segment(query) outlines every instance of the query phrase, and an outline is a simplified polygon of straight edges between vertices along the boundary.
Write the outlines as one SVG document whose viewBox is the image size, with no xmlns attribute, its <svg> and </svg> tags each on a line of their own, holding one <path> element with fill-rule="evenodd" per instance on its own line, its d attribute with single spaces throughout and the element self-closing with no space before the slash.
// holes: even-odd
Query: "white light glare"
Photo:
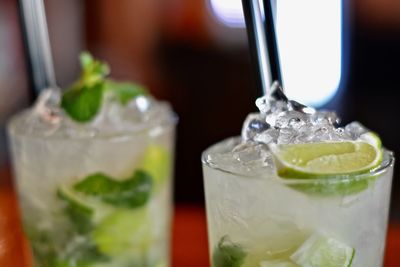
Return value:
<svg viewBox="0 0 400 267">
<path fill-rule="evenodd" d="M 284 80 L 285 91 L 289 97 L 305 104 L 317 107 L 324 105 L 332 99 L 338 91 L 341 74 L 341 35 L 342 5 L 341 1 L 301 0 L 277 0 L 277 20 L 276 24 L 277 30 L 281 63 Z M 211 8 L 219 21 L 229 27 L 244 27 L 244 21 L 241 0 L 210 0 Z"/>
<path fill-rule="evenodd" d="M 245 24 L 241 0 L 210 0 L 211 9 L 219 21 L 225 25 L 231 27 L 239 28 L 243 28 Z"/>
</svg>

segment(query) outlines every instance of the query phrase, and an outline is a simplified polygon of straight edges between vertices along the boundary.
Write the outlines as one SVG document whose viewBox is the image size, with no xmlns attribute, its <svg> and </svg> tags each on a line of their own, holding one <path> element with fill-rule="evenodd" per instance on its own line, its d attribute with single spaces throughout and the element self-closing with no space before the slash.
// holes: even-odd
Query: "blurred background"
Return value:
<svg viewBox="0 0 400 267">
<path fill-rule="evenodd" d="M 79 74 L 78 53 L 85 49 L 90 50 L 94 55 L 109 62 L 114 78 L 136 80 L 146 85 L 157 98 L 171 102 L 180 119 L 178 127 L 175 194 L 176 202 L 203 205 L 203 191 L 200 158 L 201 152 L 210 145 L 226 137 L 239 134 L 242 122 L 248 113 L 255 110 L 254 100 L 260 95 L 255 86 L 241 10 L 240 0 L 121 0 L 117 1 L 97 0 L 71 0 L 67 1 L 45 0 L 46 8 L 57 77 L 61 86 L 68 86 Z M 380 134 L 386 147 L 400 154 L 400 125 L 398 107 L 400 95 L 400 0 L 379 0 L 330 1 L 308 0 L 277 0 L 277 27 L 284 80 L 289 97 L 319 108 L 336 109 L 345 124 L 356 119 Z M 5 132 L 6 121 L 11 115 L 32 103 L 34 97 L 28 85 L 25 61 L 16 1 L 10 0 L 0 0 L 0 187 L 10 183 L 9 162 Z M 392 198 L 392 220 L 400 221 L 400 172 L 396 170 Z"/>
</svg>

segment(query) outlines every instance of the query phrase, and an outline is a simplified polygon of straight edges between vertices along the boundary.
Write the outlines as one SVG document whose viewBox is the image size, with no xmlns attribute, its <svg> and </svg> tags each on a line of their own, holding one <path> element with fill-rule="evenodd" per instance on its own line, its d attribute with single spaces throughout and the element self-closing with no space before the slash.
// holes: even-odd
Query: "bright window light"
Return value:
<svg viewBox="0 0 400 267">
<path fill-rule="evenodd" d="M 219 21 L 228 27 L 243 28 L 245 24 L 244 19 L 242 7 L 241 0 L 210 0 L 211 9 Z"/>
<path fill-rule="evenodd" d="M 277 0 L 277 19 L 276 23 L 285 91 L 289 97 L 306 104 L 316 107 L 322 106 L 331 100 L 338 91 L 341 74 L 341 43 L 342 5 L 341 1 L 301 0 Z M 241 0 L 210 0 L 210 7 L 219 21 L 228 27 L 244 27 L 244 21 Z"/>
</svg>

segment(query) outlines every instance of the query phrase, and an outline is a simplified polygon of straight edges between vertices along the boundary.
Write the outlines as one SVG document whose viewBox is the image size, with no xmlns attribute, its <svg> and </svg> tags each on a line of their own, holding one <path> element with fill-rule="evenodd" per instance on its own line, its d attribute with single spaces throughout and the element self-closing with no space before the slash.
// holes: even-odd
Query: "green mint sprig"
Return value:
<svg viewBox="0 0 400 267">
<path fill-rule="evenodd" d="M 74 185 L 74 190 L 83 194 L 96 197 L 107 203 L 117 207 L 126 208 L 136 208 L 142 206 L 147 203 L 151 193 L 153 185 L 153 179 L 146 171 L 137 170 L 130 178 L 120 181 L 101 173 L 97 173 L 89 176 L 80 182 Z"/>
<path fill-rule="evenodd" d="M 146 89 L 140 85 L 128 82 L 119 82 L 106 78 L 110 72 L 109 66 L 104 62 L 94 59 L 91 54 L 87 52 L 83 52 L 80 56 L 80 61 L 82 69 L 80 78 L 69 88 L 65 91 L 62 97 L 61 106 L 72 119 L 82 123 L 90 121 L 97 115 L 102 105 L 104 93 L 108 91 L 113 93 L 118 100 L 122 105 L 126 105 L 130 100 L 140 95 L 146 95 L 147 93 Z"/>
<path fill-rule="evenodd" d="M 128 225 L 130 230 L 132 227 L 131 219 L 138 215 L 141 207 L 147 204 L 151 196 L 153 189 L 153 177 L 145 171 L 141 170 L 136 170 L 130 177 L 123 179 L 118 179 L 109 176 L 103 173 L 97 173 L 89 175 L 72 185 L 62 186 L 57 190 L 57 195 L 64 205 L 64 210 L 65 214 L 69 219 L 73 226 L 70 230 L 71 234 L 87 237 L 88 241 L 83 243 L 74 250 L 70 251 L 66 256 L 64 251 L 62 257 L 60 257 L 60 252 L 56 250 L 48 253 L 46 249 L 43 253 L 43 262 L 41 261 L 43 267 L 78 267 L 101 266 L 108 266 L 110 259 L 106 256 L 93 238 L 97 235 L 98 238 L 109 238 L 108 232 L 110 228 L 120 230 L 120 226 Z M 126 234 L 123 229 L 121 234 L 117 235 L 117 239 Z M 121 246 L 126 247 L 126 243 L 123 237 Z M 103 209 L 111 207 L 110 211 Z M 131 234 L 126 237 L 130 240 Z M 116 227 L 114 223 L 120 223 Z M 113 222 L 110 227 L 109 221 Z M 101 244 L 107 247 L 108 244 Z M 104 207 L 105 203 L 109 207 Z M 53 241 L 49 240 L 44 243 Z M 120 244 L 116 241 L 116 245 Z"/>
<path fill-rule="evenodd" d="M 141 170 L 136 170 L 130 177 L 122 180 L 113 178 L 102 173 L 96 173 L 88 176 L 73 185 L 60 187 L 57 193 L 58 197 L 65 203 L 65 210 L 66 214 L 71 220 L 75 226 L 76 230 L 80 233 L 86 233 L 92 230 L 95 215 L 99 213 L 103 207 L 102 204 L 108 204 L 116 208 L 135 209 L 145 205 L 150 198 L 153 188 L 153 177 L 145 171 Z"/>
<path fill-rule="evenodd" d="M 137 84 L 129 82 L 119 82 L 109 79 L 108 78 L 105 82 L 105 90 L 108 91 L 112 91 L 118 100 L 122 105 L 126 105 L 130 102 L 129 101 L 141 95 L 148 95 L 147 91 L 144 86 Z"/>
</svg>

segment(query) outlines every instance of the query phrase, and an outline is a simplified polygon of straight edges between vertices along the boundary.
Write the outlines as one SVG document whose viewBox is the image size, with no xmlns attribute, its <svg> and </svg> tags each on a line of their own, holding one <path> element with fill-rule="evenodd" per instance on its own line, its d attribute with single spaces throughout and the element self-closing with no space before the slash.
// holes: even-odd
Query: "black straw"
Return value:
<svg viewBox="0 0 400 267">
<path fill-rule="evenodd" d="M 33 96 L 37 96 L 41 90 L 48 88 L 57 88 L 56 82 L 48 32 L 45 12 L 43 0 L 19 0 L 19 11 L 23 37 L 29 77 L 30 79 L 30 89 L 32 92 Z"/>
<path fill-rule="evenodd" d="M 282 86 L 282 79 L 280 62 L 279 57 L 278 44 L 274 17 L 274 13 L 271 0 L 263 0 L 263 4 L 265 17 L 264 24 L 265 29 L 267 46 L 269 58 L 270 66 L 272 81 L 278 81 Z"/>
<path fill-rule="evenodd" d="M 249 46 L 256 72 L 256 77 L 258 86 L 263 93 L 266 94 L 271 85 L 274 81 L 278 81 L 282 86 L 282 78 L 279 57 L 277 42 L 274 19 L 271 0 L 263 0 L 263 9 L 262 11 L 258 0 L 242 0 L 243 9 L 245 18 L 248 36 Z"/>
</svg>

